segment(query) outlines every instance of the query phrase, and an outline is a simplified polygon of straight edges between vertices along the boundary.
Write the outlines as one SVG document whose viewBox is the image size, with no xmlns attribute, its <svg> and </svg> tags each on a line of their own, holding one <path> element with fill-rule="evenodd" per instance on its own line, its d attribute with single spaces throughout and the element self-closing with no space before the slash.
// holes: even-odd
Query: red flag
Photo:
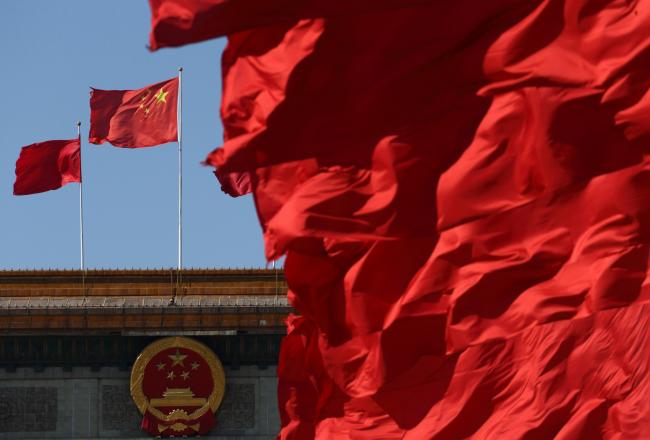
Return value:
<svg viewBox="0 0 650 440">
<path fill-rule="evenodd" d="M 270 2 L 266 0 L 149 0 L 152 15 L 150 39 L 150 49 L 154 50 L 164 47 L 178 46 L 198 42 L 243 30 L 283 22 L 313 17 L 345 15 L 383 9 L 398 8 L 420 3 L 430 2 L 430 0 L 288 0 Z"/>
<path fill-rule="evenodd" d="M 245 172 L 243 173 L 229 173 L 222 175 L 220 175 L 218 170 L 213 172 L 221 184 L 221 188 L 223 192 L 233 197 L 237 197 L 248 194 L 252 191 L 252 184 L 250 180 L 250 174 Z"/>
<path fill-rule="evenodd" d="M 218 176 L 249 175 L 270 259 L 284 253 L 290 301 L 303 316 L 291 325 L 281 353 L 279 392 L 283 438 L 436 439 L 455 438 L 650 438 L 650 407 L 646 397 L 650 384 L 650 163 L 647 145 L 650 138 L 650 72 L 650 10 L 637 2 L 613 2 L 500 0 L 489 2 L 462 1 L 406 5 L 396 10 L 282 21 L 258 28 L 249 22 L 260 10 L 236 17 L 214 16 L 214 29 L 246 29 L 230 36 L 223 59 L 225 144 L 207 159 L 219 168 Z M 193 38 L 190 23 L 184 37 Z"/>
<path fill-rule="evenodd" d="M 16 177 L 13 191 L 14 195 L 28 195 L 57 189 L 71 182 L 81 182 L 80 143 L 78 138 L 68 140 L 54 140 L 37 143 L 22 147 L 15 169 Z"/>
<path fill-rule="evenodd" d="M 91 112 L 91 122 L 89 138 L 89 142 L 96 144 L 108 142 L 115 146 L 134 148 L 154 146 L 177 140 L 177 120 L 178 78 L 174 78 L 169 80 L 154 84 L 141 89 L 133 90 L 106 90 L 92 89 L 90 102 Z"/>
</svg>

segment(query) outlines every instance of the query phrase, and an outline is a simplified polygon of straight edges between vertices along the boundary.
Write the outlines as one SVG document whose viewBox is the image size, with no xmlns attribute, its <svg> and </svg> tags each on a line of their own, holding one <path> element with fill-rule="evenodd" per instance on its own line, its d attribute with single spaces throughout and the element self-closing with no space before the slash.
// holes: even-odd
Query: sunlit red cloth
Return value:
<svg viewBox="0 0 650 440">
<path fill-rule="evenodd" d="M 134 90 L 108 90 L 92 89 L 90 98 L 91 116 L 89 143 L 100 144 L 108 142 L 115 146 L 133 148 L 154 146 L 177 140 L 177 106 L 179 81 L 177 77 L 169 80 L 147 86 L 143 88 Z"/>
<path fill-rule="evenodd" d="M 22 148 L 15 168 L 16 178 L 13 189 L 14 195 L 28 195 L 57 189 L 71 182 L 81 182 L 80 139 L 70 139 L 68 140 L 53 140 L 32 144 Z"/>
<path fill-rule="evenodd" d="M 287 256 L 285 266 L 290 300 L 302 316 L 291 320 L 279 364 L 279 399 L 283 427 L 279 437 L 289 439 L 628 438 L 650 438 L 648 268 L 650 221 L 650 91 L 650 5 L 639 1 L 537 0 L 500 0 L 485 2 L 405 2 L 403 7 L 342 14 L 294 15 L 259 28 L 246 17 L 228 16 L 229 42 L 223 57 L 225 144 L 207 158 L 225 176 L 247 172 L 265 237 L 267 257 Z M 273 18 L 287 5 L 277 3 L 264 13 Z M 227 20 L 218 14 L 211 17 L 217 30 Z M 181 43 L 197 41 L 189 30 Z M 351 11 L 363 2 L 349 1 Z"/>
<path fill-rule="evenodd" d="M 252 184 L 250 178 L 250 174 L 246 172 L 237 173 L 239 172 L 227 173 L 222 174 L 218 171 L 213 172 L 221 184 L 221 188 L 223 192 L 233 197 L 237 197 L 248 194 L 252 191 Z"/>
</svg>

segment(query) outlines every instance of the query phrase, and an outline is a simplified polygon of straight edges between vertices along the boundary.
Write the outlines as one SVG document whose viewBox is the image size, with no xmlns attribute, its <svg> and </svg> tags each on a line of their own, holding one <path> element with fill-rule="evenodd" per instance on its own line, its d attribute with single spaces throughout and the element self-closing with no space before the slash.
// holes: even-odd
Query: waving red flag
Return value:
<svg viewBox="0 0 650 440">
<path fill-rule="evenodd" d="M 386 439 L 529 438 L 650 438 L 650 329 L 650 161 L 648 154 L 650 99 L 650 10 L 641 2 L 605 2 L 573 0 L 514 0 L 405 3 L 402 8 L 353 11 L 361 2 L 349 0 L 350 14 L 295 15 L 290 2 L 274 2 L 263 26 L 257 27 L 250 19 L 270 10 L 260 9 L 238 16 L 211 16 L 215 30 L 243 30 L 231 35 L 223 60 L 224 87 L 222 107 L 226 143 L 208 157 L 227 190 L 237 174 L 247 175 L 264 232 L 268 258 L 284 255 L 290 300 L 302 317 L 290 320 L 278 367 L 282 439 L 379 438 Z M 189 43 L 199 19 L 175 30 Z M 283 9 L 291 19 L 277 19 Z M 197 12 L 188 7 L 184 18 Z"/>
<path fill-rule="evenodd" d="M 221 188 L 223 192 L 233 197 L 237 197 L 248 194 L 252 191 L 252 186 L 249 173 L 230 173 L 223 175 L 219 174 L 218 169 L 213 172 L 221 184 Z"/>
<path fill-rule="evenodd" d="M 91 113 L 91 120 L 89 142 L 96 144 L 108 142 L 115 146 L 134 148 L 154 146 L 177 140 L 177 121 L 178 77 L 154 84 L 141 89 L 133 90 L 106 90 L 92 89 L 90 101 Z"/>
<path fill-rule="evenodd" d="M 256 0 L 149 0 L 152 16 L 151 23 L 150 46 L 152 50 L 198 42 L 247 29 L 307 18 L 356 14 L 364 12 L 403 7 L 430 2 L 430 0 L 284 0 L 280 1 Z"/>
<path fill-rule="evenodd" d="M 78 138 L 68 140 L 54 140 L 37 143 L 22 147 L 19 157 L 16 163 L 16 178 L 13 191 L 14 195 L 28 195 L 57 189 L 71 182 L 81 182 L 80 143 Z"/>
</svg>

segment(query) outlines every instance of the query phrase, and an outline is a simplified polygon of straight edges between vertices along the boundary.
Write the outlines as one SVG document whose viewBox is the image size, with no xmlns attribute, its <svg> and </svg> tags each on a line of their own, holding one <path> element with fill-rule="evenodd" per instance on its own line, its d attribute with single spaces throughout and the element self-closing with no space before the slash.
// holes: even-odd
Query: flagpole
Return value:
<svg viewBox="0 0 650 440">
<path fill-rule="evenodd" d="M 178 73 L 179 82 L 178 103 L 178 119 L 177 123 L 178 131 L 178 264 L 179 278 L 183 263 L 182 260 L 182 76 L 183 68 L 179 66 Z"/>
<path fill-rule="evenodd" d="M 83 225 L 83 178 L 80 174 L 79 191 L 79 196 L 80 228 L 80 268 L 83 273 L 85 268 L 84 261 L 84 254 Z M 77 131 L 80 148 L 79 152 L 80 170 L 81 172 L 81 140 L 80 131 L 81 123 L 79 120 L 77 123 Z"/>
<path fill-rule="evenodd" d="M 80 230 L 80 265 L 82 280 L 82 288 L 83 296 L 86 297 L 85 284 L 85 273 L 84 254 L 83 223 L 83 186 L 82 163 L 81 140 L 81 136 L 80 131 L 81 123 L 79 120 L 77 123 L 77 132 L 79 143 L 79 164 L 80 170 L 79 193 L 79 208 Z"/>
<path fill-rule="evenodd" d="M 278 274 L 276 268 L 276 260 L 273 260 L 272 264 L 272 268 L 274 272 L 275 278 L 275 293 L 274 304 L 278 305 L 277 304 L 278 294 L 279 289 L 278 288 Z"/>
</svg>

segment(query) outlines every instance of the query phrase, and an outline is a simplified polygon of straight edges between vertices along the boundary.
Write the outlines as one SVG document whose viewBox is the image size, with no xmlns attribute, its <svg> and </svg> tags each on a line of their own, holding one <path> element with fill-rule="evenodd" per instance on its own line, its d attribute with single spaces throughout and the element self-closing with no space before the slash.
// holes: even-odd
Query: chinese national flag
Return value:
<svg viewBox="0 0 650 440">
<path fill-rule="evenodd" d="M 72 139 L 68 140 L 53 140 L 32 144 L 22 148 L 15 168 L 16 178 L 13 191 L 14 195 L 28 195 L 57 189 L 71 182 L 81 182 L 80 145 L 79 139 Z"/>
<path fill-rule="evenodd" d="M 382 0 L 358 14 L 362 0 L 346 0 L 348 13 L 333 14 L 306 6 L 345 5 L 335 0 L 257 2 L 259 7 L 237 13 L 236 7 L 256 1 L 151 1 L 171 16 L 154 23 L 153 35 L 161 46 L 197 41 L 210 31 L 230 33 L 222 61 L 224 145 L 208 157 L 230 194 L 252 192 L 263 229 L 268 259 L 284 255 L 290 302 L 301 315 L 290 320 L 278 363 L 281 439 L 650 439 L 650 22 L 649 2 L 579 0 L 403 1 L 401 7 L 388 10 Z M 238 188 L 237 176 L 245 176 L 248 183 Z"/>
<path fill-rule="evenodd" d="M 177 121 L 178 77 L 139 89 L 135 90 L 106 90 L 92 89 L 90 102 L 91 112 L 91 121 L 89 137 L 89 143 L 100 144 L 108 142 L 115 146 L 132 148 L 149 147 L 177 140 Z"/>
</svg>

